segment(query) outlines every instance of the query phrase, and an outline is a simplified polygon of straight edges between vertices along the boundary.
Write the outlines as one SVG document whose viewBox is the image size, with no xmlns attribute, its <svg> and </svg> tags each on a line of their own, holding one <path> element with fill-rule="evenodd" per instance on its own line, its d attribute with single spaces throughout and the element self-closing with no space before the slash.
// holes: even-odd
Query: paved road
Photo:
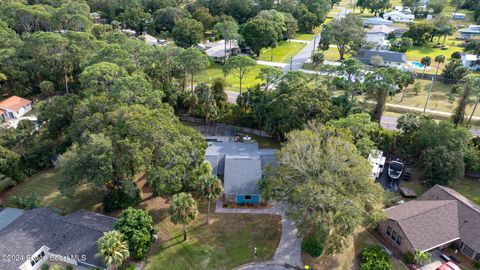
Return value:
<svg viewBox="0 0 480 270">
<path fill-rule="evenodd" d="M 296 55 L 291 59 L 291 64 L 289 61 L 288 65 L 283 68 L 283 71 L 286 72 L 292 70 L 299 70 L 303 68 L 303 66 L 307 59 L 311 58 L 312 53 L 313 49 L 314 51 L 315 41 L 318 40 L 318 35 L 315 40 L 315 38 L 308 42 L 306 46 Z"/>
<path fill-rule="evenodd" d="M 294 222 L 286 218 L 284 213 L 285 206 L 274 204 L 269 208 L 253 209 L 255 208 L 224 208 L 221 199 L 217 201 L 215 211 L 217 213 L 249 214 L 268 214 L 281 215 L 282 219 L 282 232 L 280 241 L 272 261 L 265 262 L 253 263 L 241 266 L 235 269 L 246 269 L 250 270 L 257 269 L 267 269 L 276 270 L 289 269 L 288 267 L 302 267 L 301 254 L 301 239 L 297 235 L 297 229 Z"/>
</svg>

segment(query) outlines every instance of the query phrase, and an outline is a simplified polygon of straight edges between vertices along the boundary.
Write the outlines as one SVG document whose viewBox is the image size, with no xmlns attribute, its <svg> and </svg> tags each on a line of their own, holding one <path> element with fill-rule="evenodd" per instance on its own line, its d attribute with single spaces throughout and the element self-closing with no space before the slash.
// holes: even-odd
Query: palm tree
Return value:
<svg viewBox="0 0 480 270">
<path fill-rule="evenodd" d="M 468 123 L 470 123 L 474 115 L 477 108 L 478 104 L 480 101 L 480 78 L 476 77 L 478 78 L 475 78 L 473 84 L 475 85 L 473 88 L 474 102 L 474 106 L 471 114 L 469 118 Z"/>
<path fill-rule="evenodd" d="M 422 64 L 424 68 L 423 69 L 423 73 L 422 77 L 424 77 L 426 68 L 431 65 L 431 60 L 432 60 L 430 56 L 426 56 L 421 59 L 421 64 Z"/>
<path fill-rule="evenodd" d="M 219 180 L 216 176 L 212 175 L 203 175 L 199 177 L 199 181 L 197 190 L 199 194 L 204 200 L 208 201 L 208 203 L 207 224 L 209 223 L 209 219 L 211 208 L 211 202 L 217 200 L 220 196 L 222 192 L 222 188 L 221 184 Z"/>
<path fill-rule="evenodd" d="M 184 240 L 185 242 L 187 239 L 187 232 L 186 225 L 193 221 L 196 217 L 198 213 L 197 203 L 190 194 L 182 192 L 182 193 L 175 194 L 172 198 L 171 204 L 169 208 L 169 212 L 171 215 L 171 221 L 175 224 L 183 224 L 183 228 Z"/>
<path fill-rule="evenodd" d="M 435 77 L 432 78 L 432 82 L 430 86 L 423 112 L 425 112 L 430 98 L 435 81 L 436 77 L 438 74 L 440 64 L 445 62 L 445 56 L 443 55 L 437 55 L 434 60 L 437 64 L 436 70 Z"/>
<path fill-rule="evenodd" d="M 102 257 L 106 266 L 110 269 L 115 269 L 120 266 L 128 259 L 130 255 L 128 246 L 126 241 L 124 241 L 124 235 L 118 231 L 114 230 L 113 231 L 105 232 L 101 238 L 97 242 L 99 253 L 96 255 Z"/>
<path fill-rule="evenodd" d="M 443 55 L 440 55 L 436 56 L 434 60 L 437 64 L 436 71 L 435 75 L 438 75 L 439 68 L 440 64 L 445 62 L 445 56 Z"/>
<path fill-rule="evenodd" d="M 375 102 L 375 106 L 371 114 L 373 119 L 380 123 L 381 118 L 384 111 L 387 97 L 396 87 L 395 83 L 394 74 L 394 70 L 390 68 L 379 68 L 374 72 L 367 74 L 364 82 L 366 90 L 366 95 L 367 99 L 373 99 Z"/>
<path fill-rule="evenodd" d="M 314 53 L 312 57 L 312 64 L 314 65 L 316 73 L 315 80 L 316 82 L 319 75 L 319 68 L 324 62 L 325 58 L 323 53 L 321 52 L 316 52 L 318 53 Z"/>
</svg>

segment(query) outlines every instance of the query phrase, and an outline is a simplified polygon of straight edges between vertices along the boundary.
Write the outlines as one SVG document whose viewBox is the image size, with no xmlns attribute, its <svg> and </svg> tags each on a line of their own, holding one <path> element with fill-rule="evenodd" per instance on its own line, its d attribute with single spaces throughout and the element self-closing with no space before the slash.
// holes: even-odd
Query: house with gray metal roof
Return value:
<svg viewBox="0 0 480 270">
<path fill-rule="evenodd" d="M 464 254 L 472 260 L 480 261 L 480 207 L 451 188 L 436 185 L 423 194 L 416 200 L 392 207 L 385 210 L 387 219 L 379 224 L 378 229 L 382 236 L 393 246 L 403 253 L 413 253 L 418 250 L 425 252 L 443 248 L 453 244 L 456 244 Z"/>
<path fill-rule="evenodd" d="M 372 57 L 380 57 L 383 61 L 383 66 L 401 68 L 407 63 L 407 61 L 405 53 L 386 50 L 380 50 L 360 49 L 358 53 L 355 57 L 363 63 L 367 65 L 371 65 Z"/>
<path fill-rule="evenodd" d="M 98 252 L 97 241 L 105 232 L 112 230 L 116 219 L 111 217 L 87 211 L 81 210 L 66 216 L 62 216 L 46 208 L 40 208 L 29 210 L 7 208 L 0 212 L 0 254 L 5 257 L 0 261 L 0 269 L 11 270 L 17 269 L 26 270 L 33 270 L 40 269 L 45 262 L 62 262 L 86 268 L 105 268 L 102 259 L 96 256 Z"/>
<path fill-rule="evenodd" d="M 275 157 L 276 149 L 259 149 L 257 143 L 225 142 L 208 142 L 208 147 L 206 151 L 205 159 L 211 164 L 213 174 L 217 175 L 223 182 L 224 188 L 224 201 L 233 202 L 240 204 L 257 204 L 261 202 L 260 190 L 257 183 L 265 174 L 268 166 L 277 166 L 278 163 Z"/>
</svg>

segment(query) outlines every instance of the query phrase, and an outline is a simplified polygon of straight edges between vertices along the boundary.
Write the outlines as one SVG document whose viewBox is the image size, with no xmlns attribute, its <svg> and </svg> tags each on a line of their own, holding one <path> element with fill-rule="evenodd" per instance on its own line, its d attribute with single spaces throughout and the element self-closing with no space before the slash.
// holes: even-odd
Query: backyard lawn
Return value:
<svg viewBox="0 0 480 270">
<path fill-rule="evenodd" d="M 63 214 L 68 214 L 80 209 L 84 209 L 94 211 L 100 211 L 101 205 L 102 195 L 100 191 L 95 191 L 91 186 L 85 185 L 81 186 L 78 190 L 75 197 L 71 198 L 67 198 L 61 194 L 58 188 L 58 178 L 55 171 L 52 169 L 43 171 L 27 179 L 22 183 L 18 185 L 14 188 L 6 192 L 0 194 L 0 205 L 8 206 L 12 206 L 9 202 L 9 197 L 13 195 L 22 196 L 28 195 L 34 192 L 38 194 L 39 198 L 39 203 L 41 207 L 51 207 L 61 209 Z"/>
<path fill-rule="evenodd" d="M 183 243 L 182 226 L 171 223 L 166 210 L 168 202 L 160 198 L 157 203 L 142 204 L 142 207 L 148 209 L 153 216 L 158 229 L 159 241 L 152 249 L 146 261 L 146 269 L 158 269 L 159 265 L 163 269 L 231 269 L 237 266 L 253 261 L 253 249 L 257 247 L 258 261 L 270 260 L 273 256 L 280 239 L 281 229 L 281 220 L 279 216 L 269 215 L 250 215 L 212 214 L 210 224 L 206 225 L 205 207 L 201 207 L 201 212 L 193 223 L 188 226 L 188 240 Z"/>
<path fill-rule="evenodd" d="M 281 62 L 285 63 L 289 62 L 291 58 L 298 54 L 307 44 L 296 42 L 282 41 L 278 43 L 277 47 L 273 48 L 273 53 L 271 48 L 266 48 L 262 49 L 258 60 L 267 61 L 277 62 Z"/>
<path fill-rule="evenodd" d="M 297 35 L 292 39 L 298 40 L 302 40 L 311 41 L 315 36 L 321 32 L 322 28 L 323 27 L 319 26 L 313 29 L 313 33 L 297 33 Z"/>
<path fill-rule="evenodd" d="M 202 73 L 194 77 L 195 84 L 202 83 L 206 83 L 211 84 L 215 78 L 223 78 L 224 76 L 221 64 L 214 64 Z M 256 78 L 260 71 L 263 66 L 257 65 L 249 70 L 243 79 L 242 84 L 242 90 L 246 90 L 246 89 L 255 85 L 262 82 Z M 239 92 L 239 79 L 233 71 L 232 73 L 227 75 L 225 82 L 226 82 L 226 90 L 235 91 Z"/>
<path fill-rule="evenodd" d="M 318 258 L 314 258 L 304 253 L 302 256 L 304 263 L 316 269 L 348 270 L 351 269 L 360 269 L 359 264 L 359 259 L 358 255 L 362 249 L 372 245 L 382 245 L 372 234 L 365 230 L 362 230 L 355 235 L 348 243 L 346 247 L 342 249 L 342 252 L 334 255 L 328 256 L 324 255 Z M 407 270 L 406 266 L 396 259 L 392 257 L 391 261 L 393 266 L 393 270 Z"/>
</svg>

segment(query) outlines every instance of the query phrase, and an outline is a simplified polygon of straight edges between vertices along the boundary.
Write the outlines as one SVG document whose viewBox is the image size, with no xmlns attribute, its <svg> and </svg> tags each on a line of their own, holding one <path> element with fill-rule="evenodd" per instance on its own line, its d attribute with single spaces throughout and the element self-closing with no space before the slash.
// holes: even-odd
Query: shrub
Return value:
<svg viewBox="0 0 480 270">
<path fill-rule="evenodd" d="M 134 190 L 132 195 L 128 193 L 121 189 L 115 189 L 111 191 L 104 195 L 103 200 L 103 208 L 105 212 L 111 212 L 118 209 L 125 209 L 131 206 L 137 206 L 141 200 L 139 190 Z"/>
<path fill-rule="evenodd" d="M 315 236 L 303 240 L 302 243 L 301 247 L 303 251 L 314 257 L 319 257 L 317 256 L 323 255 L 322 254 L 324 250 L 324 240 L 319 237 L 315 237 Z"/>
<path fill-rule="evenodd" d="M 13 187 L 18 183 L 12 179 L 11 178 L 4 175 L 0 173 L 0 192 L 4 191 Z"/>
<path fill-rule="evenodd" d="M 364 248 L 361 252 L 361 270 L 376 270 L 380 269 L 385 270 L 392 270 L 392 265 L 390 261 L 390 256 L 382 247 L 378 246 L 369 246 L 371 247 Z"/>
<path fill-rule="evenodd" d="M 153 218 L 146 211 L 129 208 L 124 210 L 115 224 L 113 229 L 117 230 L 123 234 L 128 243 L 130 254 L 135 260 L 142 260 L 145 256 L 148 250 L 154 241 L 153 235 L 156 233 L 156 228 L 153 224 Z"/>
<path fill-rule="evenodd" d="M 410 252 L 409 252 L 405 254 L 404 259 L 405 263 L 408 264 L 413 264 L 415 262 L 415 258 L 413 254 Z"/>
<path fill-rule="evenodd" d="M 50 268 L 51 267 L 47 264 L 43 264 L 41 267 L 41 270 L 49 270 Z"/>
<path fill-rule="evenodd" d="M 38 206 L 38 194 L 33 192 L 31 194 L 23 197 L 14 195 L 9 197 L 10 202 L 18 208 L 27 210 L 37 208 Z"/>
</svg>

